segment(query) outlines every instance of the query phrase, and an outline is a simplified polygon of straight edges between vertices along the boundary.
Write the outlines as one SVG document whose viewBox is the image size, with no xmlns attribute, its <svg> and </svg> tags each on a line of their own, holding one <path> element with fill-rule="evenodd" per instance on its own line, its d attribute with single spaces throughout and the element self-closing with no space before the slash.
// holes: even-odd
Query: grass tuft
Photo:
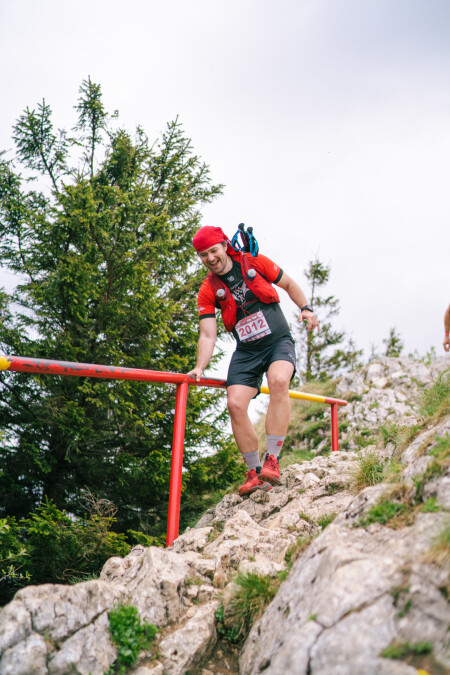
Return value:
<svg viewBox="0 0 450 675">
<path fill-rule="evenodd" d="M 281 582 L 278 577 L 263 576 L 252 573 L 243 574 L 239 573 L 235 581 L 236 587 L 233 593 L 216 612 L 217 632 L 231 642 L 237 642 L 245 639 L 252 625 L 262 614 L 267 606 L 275 596 Z"/>
<path fill-rule="evenodd" d="M 378 454 L 373 451 L 367 451 L 357 459 L 357 464 L 351 474 L 352 480 L 352 486 L 355 491 L 359 491 L 368 486 L 372 486 L 383 481 L 384 464 L 380 460 Z"/>
<path fill-rule="evenodd" d="M 439 512 L 445 510 L 443 506 L 438 503 L 436 498 L 432 497 L 431 497 L 425 501 L 420 508 L 420 511 L 424 513 L 428 513 Z"/>
<path fill-rule="evenodd" d="M 322 516 L 317 519 L 317 523 L 322 529 L 322 530 L 326 528 L 337 516 L 339 514 L 335 513 L 332 513 Z"/>
<path fill-rule="evenodd" d="M 422 475 L 415 478 L 414 482 L 416 490 L 416 499 L 421 500 L 422 498 L 423 490 L 427 482 L 444 474 L 447 472 L 450 466 L 450 437 L 448 432 L 445 437 L 439 438 L 437 443 L 430 453 L 433 458 Z"/>
<path fill-rule="evenodd" d="M 450 519 L 444 526 L 442 530 L 435 540 L 429 551 L 424 558 L 425 562 L 433 563 L 442 567 L 444 567 L 450 570 Z"/>
<path fill-rule="evenodd" d="M 387 422 L 386 424 L 379 427 L 378 432 L 384 448 L 390 443 L 394 444 L 395 455 L 399 456 L 421 431 L 424 425 L 417 424 L 419 425 L 406 426 L 398 425 L 392 422 Z"/>
<path fill-rule="evenodd" d="M 420 407 L 420 412 L 424 417 L 438 419 L 446 415 L 450 414 L 450 369 L 440 375 L 430 388 L 426 389 L 423 394 Z"/>
<path fill-rule="evenodd" d="M 287 571 L 289 571 L 295 561 L 308 547 L 314 538 L 314 535 L 308 535 L 306 536 L 300 536 L 297 540 L 296 544 L 290 547 L 288 551 L 286 552 L 285 559 L 287 567 Z"/>
<path fill-rule="evenodd" d="M 369 525 L 377 522 L 383 525 L 390 524 L 394 518 L 404 513 L 408 510 L 408 505 L 404 503 L 392 501 L 383 498 L 379 503 L 375 505 L 368 511 L 367 515 L 360 518 L 359 521 L 359 525 L 363 527 L 368 527 Z"/>
<path fill-rule="evenodd" d="M 433 647 L 431 643 L 425 641 L 414 644 L 406 643 L 394 643 L 382 651 L 381 656 L 391 659 L 404 659 L 406 656 L 428 654 L 432 651 Z"/>
</svg>

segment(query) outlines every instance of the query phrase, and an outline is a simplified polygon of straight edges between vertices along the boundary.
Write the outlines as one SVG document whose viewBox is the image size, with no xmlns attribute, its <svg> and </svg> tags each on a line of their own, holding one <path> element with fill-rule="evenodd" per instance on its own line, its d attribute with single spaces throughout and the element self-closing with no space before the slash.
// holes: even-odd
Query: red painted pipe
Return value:
<svg viewBox="0 0 450 675">
<path fill-rule="evenodd" d="M 346 406 L 348 402 L 344 400 L 335 398 L 325 397 L 325 398 L 324 402 L 327 403 L 331 405 L 335 404 L 343 406 Z"/>
<path fill-rule="evenodd" d="M 177 386 L 173 437 L 169 499 L 166 543 L 166 547 L 171 546 L 178 536 L 179 530 L 179 520 L 182 482 L 182 469 L 187 399 L 189 384 L 185 381 Z"/>
<path fill-rule="evenodd" d="M 225 388 L 225 380 L 210 378 L 202 378 L 198 381 L 188 378 L 186 374 L 121 367 L 42 359 L 6 355 L 2 357 L 11 363 L 5 370 L 18 372 L 87 377 L 155 382 L 177 384 L 187 382 L 191 385 L 219 388 Z"/>
<path fill-rule="evenodd" d="M 338 423 L 338 404 L 334 402 L 331 406 L 331 425 L 332 447 L 332 451 L 339 451 Z"/>
</svg>

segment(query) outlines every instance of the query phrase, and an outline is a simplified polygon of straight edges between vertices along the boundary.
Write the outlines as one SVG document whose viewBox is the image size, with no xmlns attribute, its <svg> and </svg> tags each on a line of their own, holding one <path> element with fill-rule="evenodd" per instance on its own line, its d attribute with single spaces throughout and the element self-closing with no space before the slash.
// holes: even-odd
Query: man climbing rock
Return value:
<svg viewBox="0 0 450 675">
<path fill-rule="evenodd" d="M 450 306 L 449 304 L 445 313 L 444 318 L 444 338 L 443 345 L 444 349 L 446 352 L 450 351 L 450 339 L 449 335 L 450 331 Z"/>
<path fill-rule="evenodd" d="M 235 250 L 220 227 L 205 226 L 198 230 L 193 239 L 193 244 L 202 262 L 209 272 L 198 293 L 198 304 L 200 324 L 196 366 L 187 375 L 200 379 L 212 356 L 217 335 L 215 310 L 220 308 L 225 327 L 236 338 L 236 349 L 232 356 L 226 381 L 228 406 L 234 437 L 248 468 L 246 481 L 239 489 L 239 495 L 246 495 L 258 489 L 267 490 L 281 482 L 278 461 L 290 419 L 289 384 L 295 373 L 295 346 L 286 320 L 279 304 L 279 296 L 273 284 L 283 289 L 300 310 L 302 320 L 307 320 L 308 330 L 321 327 L 302 290 L 278 265 L 265 256 Z M 259 394 L 264 373 L 266 373 L 270 392 L 270 400 L 266 416 L 267 448 L 262 469 L 260 463 L 257 435 L 248 415 L 249 401 Z"/>
</svg>

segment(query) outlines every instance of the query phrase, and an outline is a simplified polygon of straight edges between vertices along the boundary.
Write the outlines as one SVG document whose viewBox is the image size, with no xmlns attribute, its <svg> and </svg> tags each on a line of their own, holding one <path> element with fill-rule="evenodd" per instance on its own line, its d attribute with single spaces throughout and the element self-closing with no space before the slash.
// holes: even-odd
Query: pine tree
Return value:
<svg viewBox="0 0 450 675">
<path fill-rule="evenodd" d="M 399 357 L 404 347 L 400 334 L 397 333 L 395 328 L 391 328 L 389 332 L 388 338 L 381 340 L 385 346 L 385 356 L 390 357 Z"/>
<path fill-rule="evenodd" d="M 308 263 L 305 274 L 309 284 L 308 294 L 310 299 L 310 303 L 319 319 L 321 327 L 320 331 L 307 331 L 305 321 L 300 324 L 293 330 L 298 334 L 297 349 L 298 353 L 297 370 L 301 381 L 324 380 L 331 378 L 343 370 L 356 367 L 362 354 L 362 350 L 357 350 L 352 338 L 346 337 L 345 331 L 338 331 L 333 329 L 331 319 L 339 314 L 339 300 L 333 295 L 321 296 L 320 291 L 329 282 L 330 274 L 330 267 L 325 265 L 316 258 Z"/>
<path fill-rule="evenodd" d="M 54 128 L 51 108 L 44 102 L 21 115 L 14 128 L 16 158 L 0 161 L 0 256 L 3 266 L 20 276 L 20 283 L 12 294 L 0 293 L 0 352 L 25 356 L 187 373 L 195 362 L 198 327 L 196 294 L 202 275 L 190 240 L 200 224 L 200 207 L 220 194 L 223 186 L 211 184 L 208 167 L 196 156 L 177 119 L 169 124 L 159 141 L 152 145 L 140 127 L 133 136 L 117 126 L 104 108 L 100 86 L 88 79 L 82 83 L 76 108 L 78 119 L 72 135 Z M 111 500 L 118 508 L 118 528 L 154 529 L 166 518 L 174 409 L 174 387 L 85 378 L 42 376 L 3 372 L 0 381 L 0 514 L 23 517 L 48 497 L 61 509 L 80 514 L 80 491 L 87 488 L 97 497 Z M 217 403 L 220 392 L 193 387 L 190 392 L 186 426 L 186 466 L 197 457 L 200 445 L 220 446 L 223 416 Z"/>
</svg>

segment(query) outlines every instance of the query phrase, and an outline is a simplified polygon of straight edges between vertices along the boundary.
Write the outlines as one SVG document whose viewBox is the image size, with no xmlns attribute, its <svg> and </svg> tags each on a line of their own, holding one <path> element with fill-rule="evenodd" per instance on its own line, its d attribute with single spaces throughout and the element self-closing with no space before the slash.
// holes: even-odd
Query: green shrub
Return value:
<svg viewBox="0 0 450 675">
<path fill-rule="evenodd" d="M 108 675 L 121 674 L 126 672 L 128 666 L 132 666 L 136 663 L 139 652 L 144 649 L 149 649 L 152 645 L 158 630 L 153 624 L 147 623 L 142 623 L 137 610 L 133 605 L 121 605 L 109 612 L 109 626 L 112 641 L 117 645 L 118 654 L 116 662 L 112 665 L 108 672 Z"/>
<path fill-rule="evenodd" d="M 65 512 L 59 510 L 51 500 L 46 500 L 29 518 L 21 520 L 22 533 L 30 558 L 29 568 L 33 584 L 65 582 L 75 577 L 84 578 L 99 571 L 108 558 L 115 555 L 124 556 L 128 554 L 131 546 L 126 542 L 125 535 L 113 532 L 111 528 L 116 521 L 113 515 L 113 506 L 99 505 L 111 509 L 108 513 L 92 512 L 85 519 L 74 519 Z"/>
<path fill-rule="evenodd" d="M 29 571 L 27 567 L 29 563 L 29 556 L 21 538 L 21 529 L 14 518 L 10 517 L 0 520 L 0 606 L 7 603 L 12 596 L 20 587 L 29 583 L 30 579 Z"/>
<path fill-rule="evenodd" d="M 127 530 L 127 540 L 134 546 L 139 544 L 145 547 L 155 546 L 160 547 L 165 547 L 166 535 L 151 536 L 139 531 L 131 530 Z"/>
<path fill-rule="evenodd" d="M 104 564 L 111 556 L 126 556 L 131 548 L 124 535 L 111 530 L 116 522 L 113 505 L 105 500 L 97 500 L 87 493 L 86 498 L 90 510 L 84 518 L 75 518 L 66 512 L 59 510 L 51 500 L 46 500 L 28 518 L 24 518 L 18 523 L 12 518 L 3 519 L 0 534 L 0 566 L 8 570 L 2 562 L 12 564 L 14 569 L 10 571 L 0 585 L 0 605 L 9 602 L 18 588 L 30 582 L 34 584 L 45 583 L 73 583 L 97 577 Z M 9 553 L 14 556 L 14 560 L 8 558 Z"/>
</svg>

